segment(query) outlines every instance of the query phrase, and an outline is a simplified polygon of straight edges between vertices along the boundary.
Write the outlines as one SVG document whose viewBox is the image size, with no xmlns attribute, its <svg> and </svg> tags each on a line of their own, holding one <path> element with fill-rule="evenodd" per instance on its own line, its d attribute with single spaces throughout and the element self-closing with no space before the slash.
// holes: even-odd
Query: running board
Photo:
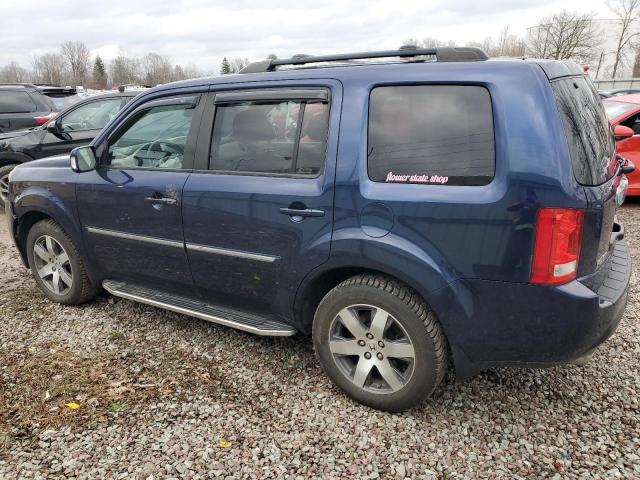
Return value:
<svg viewBox="0 0 640 480">
<path fill-rule="evenodd" d="M 127 299 L 202 319 L 215 323 L 263 336 L 292 336 L 298 332 L 292 327 L 281 321 L 236 310 L 228 309 L 177 295 L 160 292 L 156 290 L 113 280 L 105 280 L 102 287 L 113 295 Z"/>
</svg>

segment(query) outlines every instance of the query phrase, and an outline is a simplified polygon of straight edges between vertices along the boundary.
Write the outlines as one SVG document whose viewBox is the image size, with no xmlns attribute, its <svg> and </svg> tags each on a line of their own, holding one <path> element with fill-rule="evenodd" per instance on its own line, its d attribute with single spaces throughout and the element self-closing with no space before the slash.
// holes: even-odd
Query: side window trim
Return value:
<svg viewBox="0 0 640 480">
<path fill-rule="evenodd" d="M 241 90 L 226 92 L 219 92 L 215 93 L 214 101 L 216 104 L 225 103 L 247 102 L 258 101 L 276 101 L 280 100 L 297 101 L 311 101 L 315 100 L 324 103 L 329 103 L 329 91 L 324 88 L 272 88 L 268 89 L 263 89 Z"/>
</svg>

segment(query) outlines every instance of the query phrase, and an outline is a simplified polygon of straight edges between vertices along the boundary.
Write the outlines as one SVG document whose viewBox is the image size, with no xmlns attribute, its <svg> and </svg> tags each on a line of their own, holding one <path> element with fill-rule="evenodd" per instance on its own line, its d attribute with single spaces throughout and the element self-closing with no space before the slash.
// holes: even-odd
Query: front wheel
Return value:
<svg viewBox="0 0 640 480">
<path fill-rule="evenodd" d="M 314 317 L 313 334 L 314 347 L 322 367 L 335 384 L 356 401 L 380 410 L 401 411 L 416 405 L 430 395 L 442 380 L 447 366 L 447 353 L 445 337 L 435 315 L 418 294 L 406 286 L 390 278 L 373 275 L 359 275 L 343 282 L 329 292 L 321 302 Z"/>
<path fill-rule="evenodd" d="M 32 226 L 27 237 L 26 248 L 30 268 L 39 287 L 47 297 L 56 302 L 68 305 L 74 305 L 84 303 L 96 295 L 97 289 L 92 286 L 86 273 L 84 263 L 75 245 L 59 225 L 52 220 L 42 220 Z"/>
</svg>

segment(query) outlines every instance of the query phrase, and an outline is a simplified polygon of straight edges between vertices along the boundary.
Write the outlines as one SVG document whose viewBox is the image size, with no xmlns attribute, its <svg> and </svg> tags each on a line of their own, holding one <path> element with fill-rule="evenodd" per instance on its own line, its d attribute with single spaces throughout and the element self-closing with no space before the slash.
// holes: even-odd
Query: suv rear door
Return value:
<svg viewBox="0 0 640 480">
<path fill-rule="evenodd" d="M 307 273 L 328 259 L 332 232 L 335 167 L 342 89 L 337 81 L 324 81 L 311 84 L 281 85 L 277 88 L 259 89 L 236 85 L 233 91 L 215 90 L 207 102 L 207 112 L 198 140 L 196 168 L 184 187 L 183 214 L 185 241 L 194 282 L 204 297 L 217 303 L 245 310 L 258 310 L 265 314 L 287 315 L 298 286 Z"/>
</svg>

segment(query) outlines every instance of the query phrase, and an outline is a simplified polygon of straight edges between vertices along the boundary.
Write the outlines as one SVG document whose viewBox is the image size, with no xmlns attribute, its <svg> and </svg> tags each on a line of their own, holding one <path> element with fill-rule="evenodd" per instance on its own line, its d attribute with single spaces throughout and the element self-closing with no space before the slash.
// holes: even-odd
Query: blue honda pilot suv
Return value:
<svg viewBox="0 0 640 480">
<path fill-rule="evenodd" d="M 543 366 L 574 362 L 587 356 L 614 332 L 624 312 L 631 266 L 623 228 L 614 215 L 624 198 L 630 164 L 616 155 L 613 138 L 598 95 L 587 76 L 572 62 L 488 59 L 481 50 L 470 48 L 411 49 L 277 60 L 250 64 L 241 74 L 166 84 L 135 97 L 88 146 L 75 149 L 70 156 L 45 159 L 18 166 L 11 174 L 7 220 L 16 245 L 44 295 L 64 305 L 89 301 L 102 288 L 114 295 L 262 335 L 311 334 L 319 362 L 334 383 L 355 400 L 379 409 L 397 411 L 412 407 L 432 393 L 450 367 L 459 379 L 493 366 Z"/>
</svg>

